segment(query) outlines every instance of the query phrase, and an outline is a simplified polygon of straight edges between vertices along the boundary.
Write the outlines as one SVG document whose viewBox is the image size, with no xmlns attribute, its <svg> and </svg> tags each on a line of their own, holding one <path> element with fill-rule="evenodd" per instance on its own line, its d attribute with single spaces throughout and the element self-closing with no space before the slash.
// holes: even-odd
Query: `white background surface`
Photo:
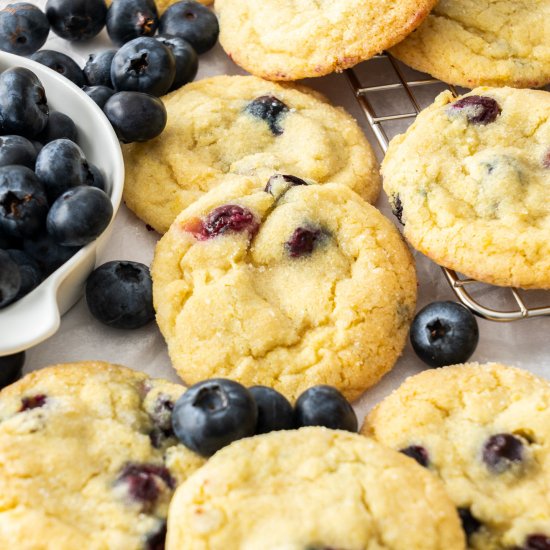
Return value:
<svg viewBox="0 0 550 550">
<path fill-rule="evenodd" d="M 107 328 L 92 318 L 83 298 L 63 318 L 59 332 L 47 341 L 27 352 L 26 372 L 56 363 L 83 360 L 102 360 L 122 364 L 161 377 L 177 381 L 177 376 L 171 366 L 164 341 L 154 323 L 137 331 L 121 331 Z M 550 379 L 550 317 L 503 324 L 479 320 L 480 343 L 472 359 L 480 362 L 497 361 L 525 368 Z M 144 224 L 123 206 L 118 213 L 110 243 L 98 263 L 118 259 L 134 260 L 150 264 L 158 235 L 147 230 Z M 360 418 L 375 403 L 396 387 L 407 376 L 418 372 L 424 368 L 408 344 L 403 355 L 394 368 L 378 385 L 368 391 L 355 405 Z M 354 115 L 365 130 L 371 143 L 375 141 L 343 75 L 331 75 L 320 79 L 309 80 L 307 84 L 326 94 L 335 104 L 343 106 Z M 416 254 L 419 282 L 419 308 L 432 300 L 455 299 L 440 269 L 429 261 Z M 79 65 L 83 66 L 88 54 L 112 46 L 104 30 L 99 37 L 90 42 L 72 45 L 51 33 L 45 48 L 62 51 L 72 56 Z M 231 62 L 220 47 L 200 57 L 199 79 L 216 74 L 245 74 Z M 488 295 L 496 306 L 503 304 L 507 294 L 499 290 L 489 290 Z M 378 203 L 379 208 L 392 219 L 385 196 Z M 536 294 L 542 305 L 550 304 L 550 292 Z M 391 108 L 391 102 L 398 99 L 388 95 L 383 99 Z M 46 0 L 35 0 L 34 4 L 43 7 Z M 6 6 L 10 0 L 0 0 L 0 6 Z M 369 75 L 378 80 L 383 75 Z"/>
</svg>

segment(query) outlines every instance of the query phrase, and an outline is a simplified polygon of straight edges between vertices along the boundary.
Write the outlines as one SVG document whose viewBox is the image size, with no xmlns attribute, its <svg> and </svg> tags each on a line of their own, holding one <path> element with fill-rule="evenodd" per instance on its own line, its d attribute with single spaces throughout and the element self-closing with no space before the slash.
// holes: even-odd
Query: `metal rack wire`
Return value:
<svg viewBox="0 0 550 550">
<path fill-rule="evenodd" d="M 391 138 L 388 134 L 387 125 L 397 123 L 401 126 L 396 133 L 403 131 L 405 127 L 411 124 L 422 109 L 422 101 L 418 96 L 419 91 L 428 92 L 429 97 L 429 89 L 433 89 L 432 98 L 443 89 L 448 88 L 455 96 L 459 95 L 458 90 L 453 86 L 411 71 L 410 79 L 406 73 L 407 69 L 387 53 L 383 53 L 355 68 L 346 70 L 346 76 L 374 134 L 383 152 L 386 152 Z M 488 320 L 503 322 L 550 315 L 550 292 L 524 291 L 512 288 L 496 287 L 462 276 L 450 269 L 442 268 L 448 282 L 459 300 L 475 314 Z M 382 92 L 403 93 L 410 104 L 411 110 L 404 112 L 389 112 L 385 114 L 377 114 L 375 99 Z M 392 74 L 391 82 L 363 85 L 359 71 L 365 69 L 365 74 L 369 74 L 369 63 L 371 67 L 377 63 L 386 63 L 384 74 Z M 495 292 L 509 294 L 504 298 L 508 305 L 506 309 L 494 309 L 489 302 L 495 298 Z M 380 71 L 374 68 L 375 73 Z M 535 299 L 531 299 L 534 293 Z"/>
</svg>

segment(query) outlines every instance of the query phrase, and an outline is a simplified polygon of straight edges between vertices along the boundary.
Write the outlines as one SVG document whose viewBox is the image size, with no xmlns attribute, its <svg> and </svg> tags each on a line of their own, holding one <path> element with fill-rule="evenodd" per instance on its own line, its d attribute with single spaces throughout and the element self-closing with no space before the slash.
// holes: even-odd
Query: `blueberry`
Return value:
<svg viewBox="0 0 550 550">
<path fill-rule="evenodd" d="M 447 111 L 450 116 L 456 116 L 460 114 L 464 115 L 470 123 L 480 125 L 486 125 L 495 121 L 500 114 L 502 110 L 497 101 L 492 98 L 484 96 L 472 95 L 461 98 L 448 107 Z"/>
<path fill-rule="evenodd" d="M 89 164 L 89 169 L 91 178 L 88 182 L 88 184 L 101 190 L 108 193 L 107 185 L 103 174 L 98 167 L 92 164 Z"/>
<path fill-rule="evenodd" d="M 35 236 L 42 230 L 48 209 L 46 194 L 43 186 L 32 170 L 24 166 L 13 165 L 0 167 L 0 227 L 5 234 L 20 238 L 31 238 Z"/>
<path fill-rule="evenodd" d="M 6 250 L 9 249 L 20 249 L 22 245 L 21 239 L 8 235 L 4 232 L 0 225 L 0 249 Z"/>
<path fill-rule="evenodd" d="M 161 34 L 167 34 L 181 37 L 191 44 L 198 54 L 204 53 L 212 48 L 216 43 L 219 33 L 219 27 L 217 18 L 213 12 L 199 3 L 194 1 L 180 1 L 170 6 L 163 14 L 160 19 L 159 30 Z"/>
<path fill-rule="evenodd" d="M 161 448 L 164 441 L 168 438 L 174 436 L 172 429 L 171 417 L 174 406 L 174 402 L 167 395 L 161 394 L 157 399 L 152 412 L 149 414 L 153 423 L 153 428 L 149 435 L 153 447 L 157 448 Z"/>
<path fill-rule="evenodd" d="M 465 533 L 467 539 L 469 542 L 470 537 L 480 529 L 482 525 L 480 521 L 472 514 L 469 508 L 458 508 L 457 511 L 459 515 L 461 522 L 462 527 Z"/>
<path fill-rule="evenodd" d="M 64 192 L 74 187 L 87 184 L 90 177 L 89 170 L 89 166 L 82 151 L 79 146 L 72 141 L 65 139 L 59 139 L 46 144 L 38 154 L 35 168 L 36 174 L 44 186 L 50 203 L 52 203 Z"/>
<path fill-rule="evenodd" d="M 65 39 L 71 41 L 82 41 L 90 39 L 97 35 L 105 25 L 107 11 L 107 7 L 104 0 L 48 0 L 45 7 L 46 14 L 52 29 L 56 34 Z"/>
<path fill-rule="evenodd" d="M 6 387 L 19 379 L 22 374 L 22 370 L 25 360 L 25 352 L 21 352 L 16 354 L 0 357 L 0 389 Z"/>
<path fill-rule="evenodd" d="M 180 37 L 167 35 L 160 35 L 155 38 L 172 51 L 175 59 L 176 68 L 175 69 L 175 77 L 170 89 L 174 90 L 192 81 L 196 76 L 198 68 L 198 56 L 195 50 L 187 41 Z"/>
<path fill-rule="evenodd" d="M 63 246 L 83 246 L 93 241 L 106 229 L 113 216 L 113 207 L 108 195 L 96 187 L 90 186 L 79 186 L 65 192 L 56 199 L 47 215 L 47 231 L 53 237 L 54 241 Z"/>
<path fill-rule="evenodd" d="M 0 136 L 0 166 L 15 165 L 22 165 L 32 169 L 34 169 L 37 153 L 32 142 L 22 136 L 14 135 L 7 135 L 5 136 Z"/>
<path fill-rule="evenodd" d="M 66 54 L 52 50 L 45 49 L 37 52 L 31 56 L 31 59 L 48 67 L 70 80 L 79 87 L 85 86 L 85 79 L 82 71 L 75 61 Z"/>
<path fill-rule="evenodd" d="M 245 231 L 251 236 L 255 235 L 260 225 L 251 211 L 238 205 L 228 204 L 219 207 L 210 212 L 197 226 L 189 227 L 190 230 L 198 240 L 205 240 L 216 237 L 228 232 L 241 232 Z"/>
<path fill-rule="evenodd" d="M 18 412 L 23 412 L 25 411 L 43 407 L 47 401 L 47 396 L 43 394 L 38 394 L 22 398 L 21 402 L 21 406 Z"/>
<path fill-rule="evenodd" d="M 110 49 L 105 51 L 89 54 L 88 58 L 84 67 L 83 71 L 86 81 L 89 86 L 104 86 L 112 88 L 111 73 L 111 68 L 112 60 L 117 50 Z"/>
<path fill-rule="evenodd" d="M 532 534 L 527 537 L 524 544 L 520 547 L 514 547 L 510 550 L 550 550 L 550 536 L 542 534 Z"/>
<path fill-rule="evenodd" d="M 399 194 L 394 194 L 391 197 L 390 205 L 391 204 L 392 213 L 397 219 L 401 225 L 405 225 L 402 220 L 403 212 L 403 206 Z"/>
<path fill-rule="evenodd" d="M 153 36 L 158 26 L 158 12 L 154 0 L 113 0 L 107 15 L 107 31 L 112 41 L 119 46 L 141 36 Z"/>
<path fill-rule="evenodd" d="M 4 134 L 17 134 L 28 138 L 32 138 L 42 131 L 47 124 L 49 111 L 45 91 L 40 81 L 32 71 L 22 67 L 16 67 L 5 70 L 0 76 L 0 131 Z"/>
<path fill-rule="evenodd" d="M 291 187 L 298 186 L 303 186 L 308 185 L 307 182 L 302 179 L 292 175 L 276 174 L 271 176 L 268 181 L 264 190 L 266 192 L 276 196 L 278 195 L 277 189 L 280 183 L 283 183 L 285 186 L 285 190 Z"/>
<path fill-rule="evenodd" d="M 472 313 L 463 306 L 454 302 L 445 301 L 431 303 L 418 312 L 413 321 L 410 331 L 410 340 L 414 350 L 420 359 L 431 367 L 438 367 L 466 362 L 471 356 L 475 350 L 479 339 L 479 333 L 476 320 Z"/>
<path fill-rule="evenodd" d="M 23 244 L 23 250 L 36 261 L 45 275 L 49 275 L 70 259 L 79 249 L 79 247 L 69 247 L 58 245 L 48 234 L 44 234 L 33 240 L 25 240 Z"/>
<path fill-rule="evenodd" d="M 414 459 L 418 464 L 424 467 L 428 467 L 429 463 L 429 455 L 427 451 L 424 447 L 416 445 L 412 445 L 402 449 L 401 448 L 399 452 L 409 457 Z"/>
<path fill-rule="evenodd" d="M 501 473 L 509 469 L 515 463 L 523 462 L 524 456 L 524 445 L 522 439 L 511 434 L 503 433 L 491 436 L 485 443 L 483 448 L 482 455 L 483 460 L 489 469 L 496 473 Z"/>
<path fill-rule="evenodd" d="M 78 130 L 73 120 L 68 116 L 60 112 L 50 112 L 48 123 L 43 131 L 35 137 L 35 138 L 43 144 L 45 144 L 58 139 L 67 139 L 76 143 L 78 142 Z"/>
<path fill-rule="evenodd" d="M 251 394 L 246 388 L 234 381 L 223 379 L 211 379 L 196 384 L 189 388 L 176 402 L 172 417 L 172 426 L 175 435 L 185 446 L 203 456 L 210 456 L 220 449 L 234 441 L 246 437 L 254 435 L 257 418 L 257 407 Z"/>
<path fill-rule="evenodd" d="M 6 251 L 0 249 L 0 309 L 8 305 L 14 301 L 19 292 L 21 285 L 21 277 L 18 265 L 14 262 Z"/>
<path fill-rule="evenodd" d="M 155 315 L 153 307 L 152 292 L 152 281 L 148 267 L 141 263 L 128 261 L 112 261 L 104 264 L 91 273 L 86 285 L 86 299 L 89 309 L 93 316 L 101 322 L 111 327 L 123 329 L 136 329 L 152 321 Z"/>
<path fill-rule="evenodd" d="M 285 247 L 290 257 L 297 258 L 310 255 L 321 240 L 325 237 L 325 233 L 321 229 L 312 227 L 298 227 L 285 244 Z"/>
<path fill-rule="evenodd" d="M 119 139 L 125 143 L 148 141 L 160 135 L 166 126 L 167 114 L 165 107 L 161 100 L 151 95 L 138 92 L 118 92 L 108 99 L 103 108 L 104 112 L 112 125 Z"/>
<path fill-rule="evenodd" d="M 114 90 L 108 87 L 100 85 L 95 86 L 85 86 L 82 88 L 85 93 L 102 109 L 109 98 L 115 93 Z"/>
<path fill-rule="evenodd" d="M 288 430 L 294 428 L 294 414 L 293 407 L 285 397 L 275 390 L 271 388 L 263 386 L 255 386 L 248 389 L 254 399 L 257 406 L 258 414 L 255 432 L 257 434 L 261 434 L 279 430 Z"/>
<path fill-rule="evenodd" d="M 41 283 L 44 277 L 41 269 L 36 261 L 23 251 L 15 249 L 6 250 L 10 257 L 19 267 L 21 282 L 20 289 L 16 297 L 18 299 L 29 293 Z"/>
<path fill-rule="evenodd" d="M 302 393 L 297 400 L 295 404 L 295 419 L 297 427 L 308 426 L 323 426 L 332 429 L 339 429 L 353 432 L 357 432 L 358 427 L 358 423 L 356 415 L 352 407 L 344 397 L 336 388 L 326 385 L 318 385 L 310 388 Z"/>
<path fill-rule="evenodd" d="M 175 487 L 175 481 L 166 467 L 161 465 L 142 463 L 128 463 L 124 467 L 117 479 L 116 484 L 125 484 L 131 498 L 142 505 L 148 506 L 154 505 L 163 489 L 173 490 Z"/>
<path fill-rule="evenodd" d="M 118 91 L 136 91 L 159 96 L 164 95 L 171 87 L 175 77 L 176 65 L 172 51 L 159 41 L 150 37 L 139 37 L 122 46 L 114 56 L 111 67 L 111 77 L 114 88 Z"/>
<path fill-rule="evenodd" d="M 273 135 L 278 136 L 284 133 L 281 123 L 285 114 L 289 112 L 289 108 L 284 103 L 273 96 L 261 96 L 252 101 L 246 106 L 245 111 L 246 112 L 254 117 L 265 121 Z"/>
<path fill-rule="evenodd" d="M 145 544 L 145 550 L 165 550 L 165 541 L 167 533 L 167 526 L 165 521 L 162 521 L 158 529 L 154 532 L 150 534 L 146 537 Z"/>
<path fill-rule="evenodd" d="M 37 6 L 26 2 L 11 3 L 0 11 L 0 50 L 19 55 L 26 56 L 30 55 L 39 49 L 45 43 L 49 33 L 50 27 L 47 17 Z"/>
<path fill-rule="evenodd" d="M 37 140 L 31 140 L 31 142 L 33 145 L 37 154 L 42 150 L 43 146 L 43 144 Z"/>
</svg>

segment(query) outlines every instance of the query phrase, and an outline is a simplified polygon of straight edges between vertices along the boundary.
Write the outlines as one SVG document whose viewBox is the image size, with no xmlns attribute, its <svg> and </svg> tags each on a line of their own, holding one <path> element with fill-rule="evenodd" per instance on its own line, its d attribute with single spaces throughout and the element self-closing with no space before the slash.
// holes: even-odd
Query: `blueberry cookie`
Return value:
<svg viewBox="0 0 550 550">
<path fill-rule="evenodd" d="M 484 282 L 505 286 L 516 286 L 526 288 L 550 288 L 550 93 L 542 91 L 486 88 L 481 87 L 456 100 L 448 91 L 437 97 L 434 104 L 423 111 L 406 133 L 393 139 L 382 167 L 385 189 L 393 205 L 394 212 L 404 225 L 405 236 L 416 249 L 425 254 L 437 263 Z"/>
<path fill-rule="evenodd" d="M 363 433 L 374 436 L 381 443 L 402 452 L 415 460 L 444 481 L 448 493 L 458 508 L 471 548 L 478 550 L 548 550 L 550 546 L 550 384 L 526 371 L 496 364 L 467 364 L 426 371 L 410 378 L 372 411 L 365 422 Z"/>
<path fill-rule="evenodd" d="M 171 433 L 171 408 L 184 389 L 178 385 L 148 378 L 145 374 L 109 364 L 89 362 L 54 366 L 33 373 L 0 392 L 0 547 L 4 549 L 31 550 L 43 549 L 60 550 L 90 549 L 129 550 L 159 550 L 164 548 L 168 505 L 176 486 L 204 463 L 202 459 L 178 443 Z"/>
<path fill-rule="evenodd" d="M 494 86 L 539 87 L 550 82 L 550 0 L 441 0 L 418 29 L 404 40 L 392 48 L 391 53 L 414 68 L 432 75 L 446 82 L 470 88 L 482 85 Z"/>
<path fill-rule="evenodd" d="M 168 232 L 158 243 L 152 268 L 154 301 L 159 326 L 167 342 L 173 365 L 188 384 L 212 377 L 228 377 L 249 386 L 270 385 L 292 399 L 312 385 L 327 384 L 335 386 L 350 399 L 356 398 L 391 368 L 402 350 L 415 305 L 416 281 L 413 260 L 398 231 L 386 218 L 347 187 L 340 184 L 309 185 L 294 175 L 274 175 L 267 182 L 239 176 L 212 191 L 180 214 Z"/>
<path fill-rule="evenodd" d="M 333 107 L 317 94 L 275 84 L 250 76 L 218 76 L 190 84 L 163 98 L 168 114 L 167 127 L 159 137 L 146 143 L 129 145 L 124 148 L 126 175 L 124 195 L 126 203 L 136 214 L 159 232 L 164 233 L 178 214 L 207 191 L 219 185 L 225 173 L 253 174 L 259 173 L 269 177 L 275 170 L 315 179 L 321 183 L 332 181 L 348 185 L 371 203 L 378 197 L 380 185 L 375 158 L 368 142 L 355 121 L 342 109 Z"/>
<path fill-rule="evenodd" d="M 245 0 L 217 0 L 215 6 L 220 21 L 220 43 L 231 58 L 239 65 L 255 75 L 272 80 L 295 80 L 308 77 L 317 77 L 336 71 L 341 71 L 373 56 L 403 39 L 421 23 L 435 4 L 437 0 L 358 0 L 336 1 L 300 0 L 264 0 L 256 2 Z"/>
<path fill-rule="evenodd" d="M 241 440 L 219 451 L 201 470 L 191 477 L 177 490 L 169 509 L 167 550 L 428 550 L 464 550 L 464 538 L 456 511 L 438 480 L 408 459 L 360 435 L 314 427 L 273 433 Z"/>
</svg>

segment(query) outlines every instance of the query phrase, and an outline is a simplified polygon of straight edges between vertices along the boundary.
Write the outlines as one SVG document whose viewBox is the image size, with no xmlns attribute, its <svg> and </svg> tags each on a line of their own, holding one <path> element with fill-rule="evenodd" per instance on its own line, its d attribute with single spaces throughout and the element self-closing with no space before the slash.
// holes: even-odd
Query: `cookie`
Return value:
<svg viewBox="0 0 550 550">
<path fill-rule="evenodd" d="M 145 374 L 105 363 L 87 362 L 54 366 L 33 373 L 0 392 L 0 547 L 21 550 L 51 549 L 60 550 L 90 549 L 129 550 L 156 550 L 163 547 L 169 501 L 177 485 L 205 461 L 178 443 L 171 434 L 170 416 L 173 402 L 184 390 L 178 385 L 148 378 Z"/>
<path fill-rule="evenodd" d="M 382 167 L 385 188 L 393 205 L 394 212 L 405 225 L 404 234 L 414 247 L 437 263 L 484 282 L 505 286 L 529 288 L 550 288 L 550 120 L 550 92 L 509 88 L 495 89 L 481 87 L 457 100 L 447 91 L 437 97 L 434 104 L 423 111 L 406 133 L 393 139 Z"/>
<path fill-rule="evenodd" d="M 408 459 L 359 435 L 316 427 L 290 431 L 277 432 L 238 441 L 220 451 L 198 472 L 187 480 L 176 492 L 169 510 L 167 550 L 196 550 L 201 549 L 222 550 L 333 550 L 463 550 L 464 538 L 456 512 L 439 481 Z"/>
<path fill-rule="evenodd" d="M 387 0 L 349 0 L 345 2 L 319 2 L 315 0 L 263 0 L 259 3 L 245 0 L 217 0 L 215 5 L 220 25 L 220 43 L 231 58 L 239 65 L 251 73 L 270 80 L 295 80 L 308 77 L 318 77 L 336 71 L 341 71 L 373 56 L 403 39 L 421 23 L 435 4 L 437 0 L 402 0 L 398 2 Z"/>
<path fill-rule="evenodd" d="M 344 110 L 331 106 L 318 94 L 306 93 L 304 88 L 285 87 L 250 76 L 218 76 L 190 84 L 163 98 L 168 114 L 167 127 L 160 136 L 150 142 L 125 146 L 126 179 L 124 193 L 125 202 L 142 220 L 163 234 L 178 214 L 207 191 L 219 185 L 225 173 L 262 174 L 267 179 L 276 170 L 314 179 L 321 183 L 332 181 L 348 185 L 371 203 L 378 197 L 380 185 L 376 162 L 372 150 L 359 126 Z"/>
<path fill-rule="evenodd" d="M 469 547 L 478 550 L 542 550 L 550 548 L 550 500 L 547 495 L 550 484 L 550 384 L 526 371 L 497 364 L 478 365 L 474 363 L 426 371 L 410 378 L 372 411 L 365 422 L 363 433 L 373 436 L 381 443 L 409 455 L 443 480 L 449 495 L 459 509 L 469 540 Z"/>
<path fill-rule="evenodd" d="M 550 0 L 440 0 L 427 18 L 417 30 L 391 49 L 392 54 L 417 70 L 429 73 L 440 80 L 469 88 L 483 85 L 490 86 L 539 87 L 550 82 Z"/>
<path fill-rule="evenodd" d="M 267 182 L 239 176 L 212 191 L 180 214 L 165 236 L 158 242 L 152 267 L 153 292 L 158 324 L 167 342 L 172 363 L 182 378 L 189 384 L 211 377 L 231 377 L 247 386 L 264 385 L 273 387 L 292 399 L 311 386 L 322 383 L 335 386 L 351 400 L 357 397 L 392 367 L 402 350 L 415 306 L 416 282 L 413 260 L 398 231 L 384 216 L 347 187 L 340 184 L 308 185 L 297 177 L 276 175 Z"/>
</svg>

